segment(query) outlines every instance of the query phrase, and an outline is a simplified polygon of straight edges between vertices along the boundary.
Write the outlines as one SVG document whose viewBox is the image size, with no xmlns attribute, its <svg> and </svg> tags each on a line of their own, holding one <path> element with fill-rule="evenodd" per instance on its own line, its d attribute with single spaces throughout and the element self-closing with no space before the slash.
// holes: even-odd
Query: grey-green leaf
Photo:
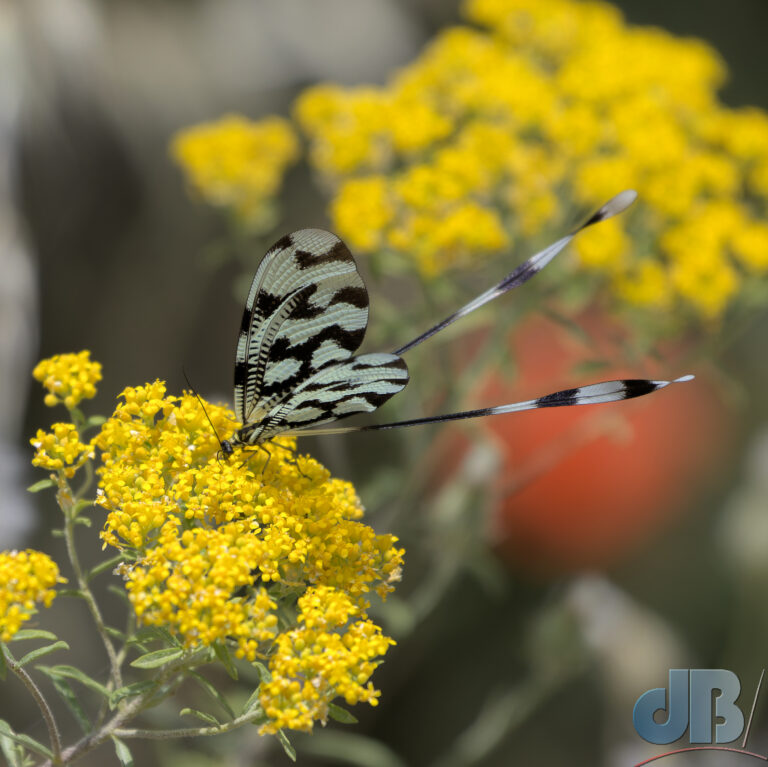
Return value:
<svg viewBox="0 0 768 767">
<path fill-rule="evenodd" d="M 156 682 L 152 680 L 145 680 L 134 683 L 121 687 L 111 693 L 109 700 L 110 709 L 114 709 L 120 701 L 126 698 L 138 696 L 150 690 L 156 686 Z"/>
<path fill-rule="evenodd" d="M 55 634 L 49 631 L 32 629 L 20 629 L 13 637 L 10 641 L 19 641 L 37 639 L 42 639 L 51 641 L 55 641 L 59 638 Z"/>
<path fill-rule="evenodd" d="M 123 741 L 112 734 L 111 738 L 115 747 L 116 754 L 122 767 L 134 767 L 134 762 L 130 751 Z"/>
<path fill-rule="evenodd" d="M 238 680 L 238 673 L 231 655 L 227 647 L 223 643 L 217 642 L 213 645 L 216 656 L 224 666 L 231 679 Z"/>
<path fill-rule="evenodd" d="M 180 647 L 181 645 L 177 638 L 172 635 L 169 631 L 161 627 L 151 626 L 146 626 L 138 630 L 135 635 L 131 643 L 142 643 L 152 641 L 161 641 L 169 645 Z"/>
<path fill-rule="evenodd" d="M 36 493 L 46 488 L 55 486 L 55 482 L 48 478 L 39 481 L 33 484 L 27 488 L 27 491 L 31 493 Z"/>
<path fill-rule="evenodd" d="M 212 726 L 220 726 L 221 723 L 213 716 L 207 713 L 195 709 L 185 708 L 180 711 L 180 716 L 185 716 L 189 715 L 194 716 Z"/>
<path fill-rule="evenodd" d="M 58 665 L 53 667 L 41 666 L 35 666 L 38 670 L 51 677 L 60 677 L 72 679 L 79 682 L 90 689 L 105 697 L 109 697 L 109 692 L 106 687 L 91 678 L 78 668 L 68 665 Z"/>
<path fill-rule="evenodd" d="M 252 693 L 249 697 L 244 706 L 242 710 L 242 715 L 244 715 L 261 709 L 259 694 L 260 692 L 258 686 Z"/>
<path fill-rule="evenodd" d="M 336 721 L 345 724 L 354 724 L 359 723 L 357 719 L 352 713 L 341 707 L 332 703 L 329 706 L 329 716 Z"/>
<path fill-rule="evenodd" d="M 124 560 L 124 555 L 117 555 L 100 563 L 88 571 L 85 578 L 89 581 L 103 572 L 107 570 L 114 569 L 118 564 Z"/>
<path fill-rule="evenodd" d="M 38 648 L 27 653 L 19 661 L 19 665 L 23 666 L 44 656 L 59 650 L 69 650 L 69 645 L 61 639 L 52 644 Z"/>
<path fill-rule="evenodd" d="M 168 648 L 160 650 L 154 651 L 141 656 L 130 663 L 131 667 L 147 669 L 160 667 L 171 661 L 175 660 L 183 656 L 183 650 L 178 648 Z"/>
<path fill-rule="evenodd" d="M 90 733 L 92 728 L 91 723 L 85 711 L 79 701 L 72 687 L 67 680 L 61 677 L 52 676 L 51 680 L 54 687 L 64 702 L 79 724 L 84 734 Z"/>
<path fill-rule="evenodd" d="M 292 761 L 296 762 L 296 753 L 295 749 L 290 742 L 288 738 L 282 729 L 277 732 L 276 736 L 278 740 L 282 746 L 286 754 Z"/>
<path fill-rule="evenodd" d="M 22 767 L 20 760 L 20 753 L 14 746 L 13 740 L 7 735 L 5 729 L 0 728 L 0 750 L 5 758 L 8 765 L 8 767 Z M 8 725 L 4 721 L 0 720 L 1 725 Z"/>
<path fill-rule="evenodd" d="M 252 666 L 258 671 L 261 682 L 269 682 L 272 678 L 271 674 L 266 665 L 258 661 L 253 661 Z"/>
<path fill-rule="evenodd" d="M 48 759 L 52 759 L 53 753 L 47 747 L 24 734 L 16 734 L 5 720 L 0 720 L 0 736 L 3 736 Z"/>
<path fill-rule="evenodd" d="M 234 712 L 226 699 L 216 687 L 208 680 L 198 673 L 193 671 L 188 673 L 188 676 L 192 678 L 204 691 L 218 703 L 231 718 L 235 717 Z"/>
</svg>

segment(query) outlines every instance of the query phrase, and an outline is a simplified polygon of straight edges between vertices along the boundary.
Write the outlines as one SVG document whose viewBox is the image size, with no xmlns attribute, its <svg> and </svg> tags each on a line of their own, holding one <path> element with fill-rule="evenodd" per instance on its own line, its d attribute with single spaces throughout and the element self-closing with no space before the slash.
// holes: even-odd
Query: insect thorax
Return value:
<svg viewBox="0 0 768 767">
<path fill-rule="evenodd" d="M 257 445 L 267 440 L 262 435 L 264 430 L 262 422 L 251 423 L 238 430 L 226 441 L 230 448 L 243 447 L 249 445 Z"/>
</svg>

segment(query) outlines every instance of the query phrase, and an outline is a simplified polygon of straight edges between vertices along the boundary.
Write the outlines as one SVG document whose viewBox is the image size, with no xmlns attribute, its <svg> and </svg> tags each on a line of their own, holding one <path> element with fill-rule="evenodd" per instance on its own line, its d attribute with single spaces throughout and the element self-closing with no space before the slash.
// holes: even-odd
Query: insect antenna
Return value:
<svg viewBox="0 0 768 767">
<path fill-rule="evenodd" d="M 182 366 L 182 372 L 188 386 L 199 402 L 204 413 L 220 446 L 220 453 L 226 453 L 224 446 L 208 413 L 201 397 L 191 383 L 185 369 Z"/>
</svg>

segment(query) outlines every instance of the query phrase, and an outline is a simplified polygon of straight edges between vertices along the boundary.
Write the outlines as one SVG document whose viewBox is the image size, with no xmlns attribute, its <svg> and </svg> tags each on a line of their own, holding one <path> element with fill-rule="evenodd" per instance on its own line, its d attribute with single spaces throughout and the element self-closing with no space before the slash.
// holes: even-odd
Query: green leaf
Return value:
<svg viewBox="0 0 768 767">
<path fill-rule="evenodd" d="M 105 571 L 112 569 L 125 559 L 122 555 L 117 555 L 104 561 L 90 569 L 85 576 L 88 582 Z"/>
<path fill-rule="evenodd" d="M 171 634 L 168 630 L 161 627 L 150 626 L 140 628 L 129 642 L 133 644 L 138 644 L 153 641 L 161 641 L 169 645 L 176 647 L 181 647 L 179 640 Z"/>
<path fill-rule="evenodd" d="M 114 709 L 120 701 L 126 698 L 138 696 L 143 694 L 156 686 L 155 680 L 144 680 L 139 682 L 134 683 L 121 687 L 111 693 L 109 700 L 110 709 Z"/>
<path fill-rule="evenodd" d="M 53 753 L 47 747 L 28 736 L 23 734 L 16 734 L 5 720 L 0 720 L 0 735 L 4 736 L 32 751 L 48 759 L 52 759 Z"/>
<path fill-rule="evenodd" d="M 7 674 L 7 668 L 6 655 L 7 649 L 4 644 L 0 643 L 0 680 L 5 681 Z"/>
<path fill-rule="evenodd" d="M 241 714 L 244 715 L 256 711 L 256 709 L 261 709 L 261 706 L 259 696 L 260 691 L 258 687 L 251 694 L 243 707 Z"/>
<path fill-rule="evenodd" d="M 52 641 L 56 641 L 58 638 L 54 633 L 45 630 L 29 629 L 21 629 L 14 635 L 10 641 L 14 642 L 35 639 L 43 639 Z"/>
<path fill-rule="evenodd" d="M 70 598 L 86 599 L 82 591 L 78 589 L 61 589 L 57 592 L 59 596 L 72 597 Z"/>
<path fill-rule="evenodd" d="M 212 715 L 192 708 L 184 708 L 179 713 L 180 716 L 193 716 L 203 721 L 212 726 L 218 727 L 222 724 Z"/>
<path fill-rule="evenodd" d="M 79 514 L 84 509 L 92 507 L 94 504 L 94 499 L 90 498 L 82 498 L 77 501 L 74 506 L 73 510 L 75 514 Z"/>
<path fill-rule="evenodd" d="M 79 669 L 70 665 L 58 665 L 53 667 L 43 666 L 35 666 L 38 670 L 50 677 L 61 677 L 75 680 L 92 690 L 107 698 L 109 697 L 109 692 L 105 686 L 92 679 Z"/>
<path fill-rule="evenodd" d="M 252 665 L 257 671 L 259 675 L 261 682 L 269 682 L 272 678 L 271 674 L 266 665 L 258 661 L 254 661 Z"/>
<path fill-rule="evenodd" d="M 296 753 L 295 749 L 291 744 L 288 738 L 282 729 L 277 732 L 276 736 L 278 740 L 282 746 L 286 754 L 292 761 L 296 762 Z"/>
<path fill-rule="evenodd" d="M 44 646 L 31 651 L 22 657 L 19 661 L 19 665 L 23 666 L 46 655 L 59 650 L 68 650 L 70 649 L 68 644 L 62 640 L 59 640 L 50 645 Z"/>
<path fill-rule="evenodd" d="M 75 524 L 84 526 L 88 528 L 92 527 L 92 521 L 90 517 L 79 516 L 74 520 Z"/>
<path fill-rule="evenodd" d="M 6 735 L 4 731 L 0 731 L 0 749 L 6 760 L 8 767 L 22 767 L 20 760 L 20 756 L 19 751 L 15 748 L 12 740 Z M 2 724 L 6 724 L 4 721 Z"/>
<path fill-rule="evenodd" d="M 166 648 L 145 654 L 139 657 L 130 663 L 130 667 L 148 669 L 160 667 L 171 661 L 175 660 L 183 656 L 184 652 L 181 648 Z"/>
<path fill-rule="evenodd" d="M 86 427 L 100 426 L 106 422 L 106 417 L 102 415 L 92 415 L 87 419 L 85 423 Z"/>
<path fill-rule="evenodd" d="M 235 718 L 234 712 L 226 699 L 212 683 L 197 672 L 191 671 L 187 673 L 204 691 L 218 703 L 231 718 Z"/>
<path fill-rule="evenodd" d="M 127 642 L 127 635 L 122 631 L 116 628 L 108 626 L 104 626 L 104 629 L 107 634 L 121 642 Z"/>
<path fill-rule="evenodd" d="M 27 491 L 31 493 L 36 493 L 46 488 L 55 486 L 55 482 L 48 478 L 49 479 L 44 479 L 37 482 L 28 487 Z"/>
<path fill-rule="evenodd" d="M 52 677 L 51 680 L 54 687 L 79 724 L 84 734 L 91 733 L 91 723 L 85 711 L 79 701 L 72 687 L 66 679 L 59 677 Z"/>
<path fill-rule="evenodd" d="M 354 724 L 359 723 L 357 719 L 352 713 L 341 707 L 335 704 L 330 703 L 328 712 L 330 717 L 336 721 L 345 724 Z"/>
<path fill-rule="evenodd" d="M 231 655 L 227 647 L 223 643 L 216 642 L 213 646 L 214 651 L 218 659 L 224 666 L 228 674 L 232 679 L 237 680 L 238 678 L 238 673 Z"/>
<path fill-rule="evenodd" d="M 134 767 L 134 762 L 130 751 L 123 741 L 112 734 L 111 738 L 115 747 L 116 754 L 122 767 Z"/>
</svg>

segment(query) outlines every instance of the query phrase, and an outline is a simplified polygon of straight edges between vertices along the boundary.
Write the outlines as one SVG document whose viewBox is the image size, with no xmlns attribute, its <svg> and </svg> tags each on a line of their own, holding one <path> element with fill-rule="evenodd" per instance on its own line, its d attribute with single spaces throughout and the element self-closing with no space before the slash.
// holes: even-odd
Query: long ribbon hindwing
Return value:
<svg viewBox="0 0 768 767">
<path fill-rule="evenodd" d="M 390 355 L 383 353 L 352 356 L 363 340 L 368 320 L 368 295 L 351 253 L 339 238 L 324 230 L 306 229 L 285 236 L 269 250 L 256 271 L 247 300 L 236 352 L 235 379 L 235 409 L 242 426 L 229 441 L 221 442 L 224 453 L 231 454 L 234 445 L 259 444 L 279 434 L 302 435 L 384 429 L 508 413 L 539 408 L 605 403 L 645 395 L 671 384 L 692 379 L 687 375 L 669 382 L 640 379 L 608 381 L 549 394 L 533 400 L 405 421 L 365 426 L 311 428 L 355 414 L 372 412 L 408 384 L 408 369 L 401 355 L 462 317 L 512 289 L 522 285 L 546 266 L 581 230 L 620 213 L 636 199 L 634 191 L 625 191 L 610 200 L 581 226 L 524 262 L 497 284 Z"/>
</svg>

